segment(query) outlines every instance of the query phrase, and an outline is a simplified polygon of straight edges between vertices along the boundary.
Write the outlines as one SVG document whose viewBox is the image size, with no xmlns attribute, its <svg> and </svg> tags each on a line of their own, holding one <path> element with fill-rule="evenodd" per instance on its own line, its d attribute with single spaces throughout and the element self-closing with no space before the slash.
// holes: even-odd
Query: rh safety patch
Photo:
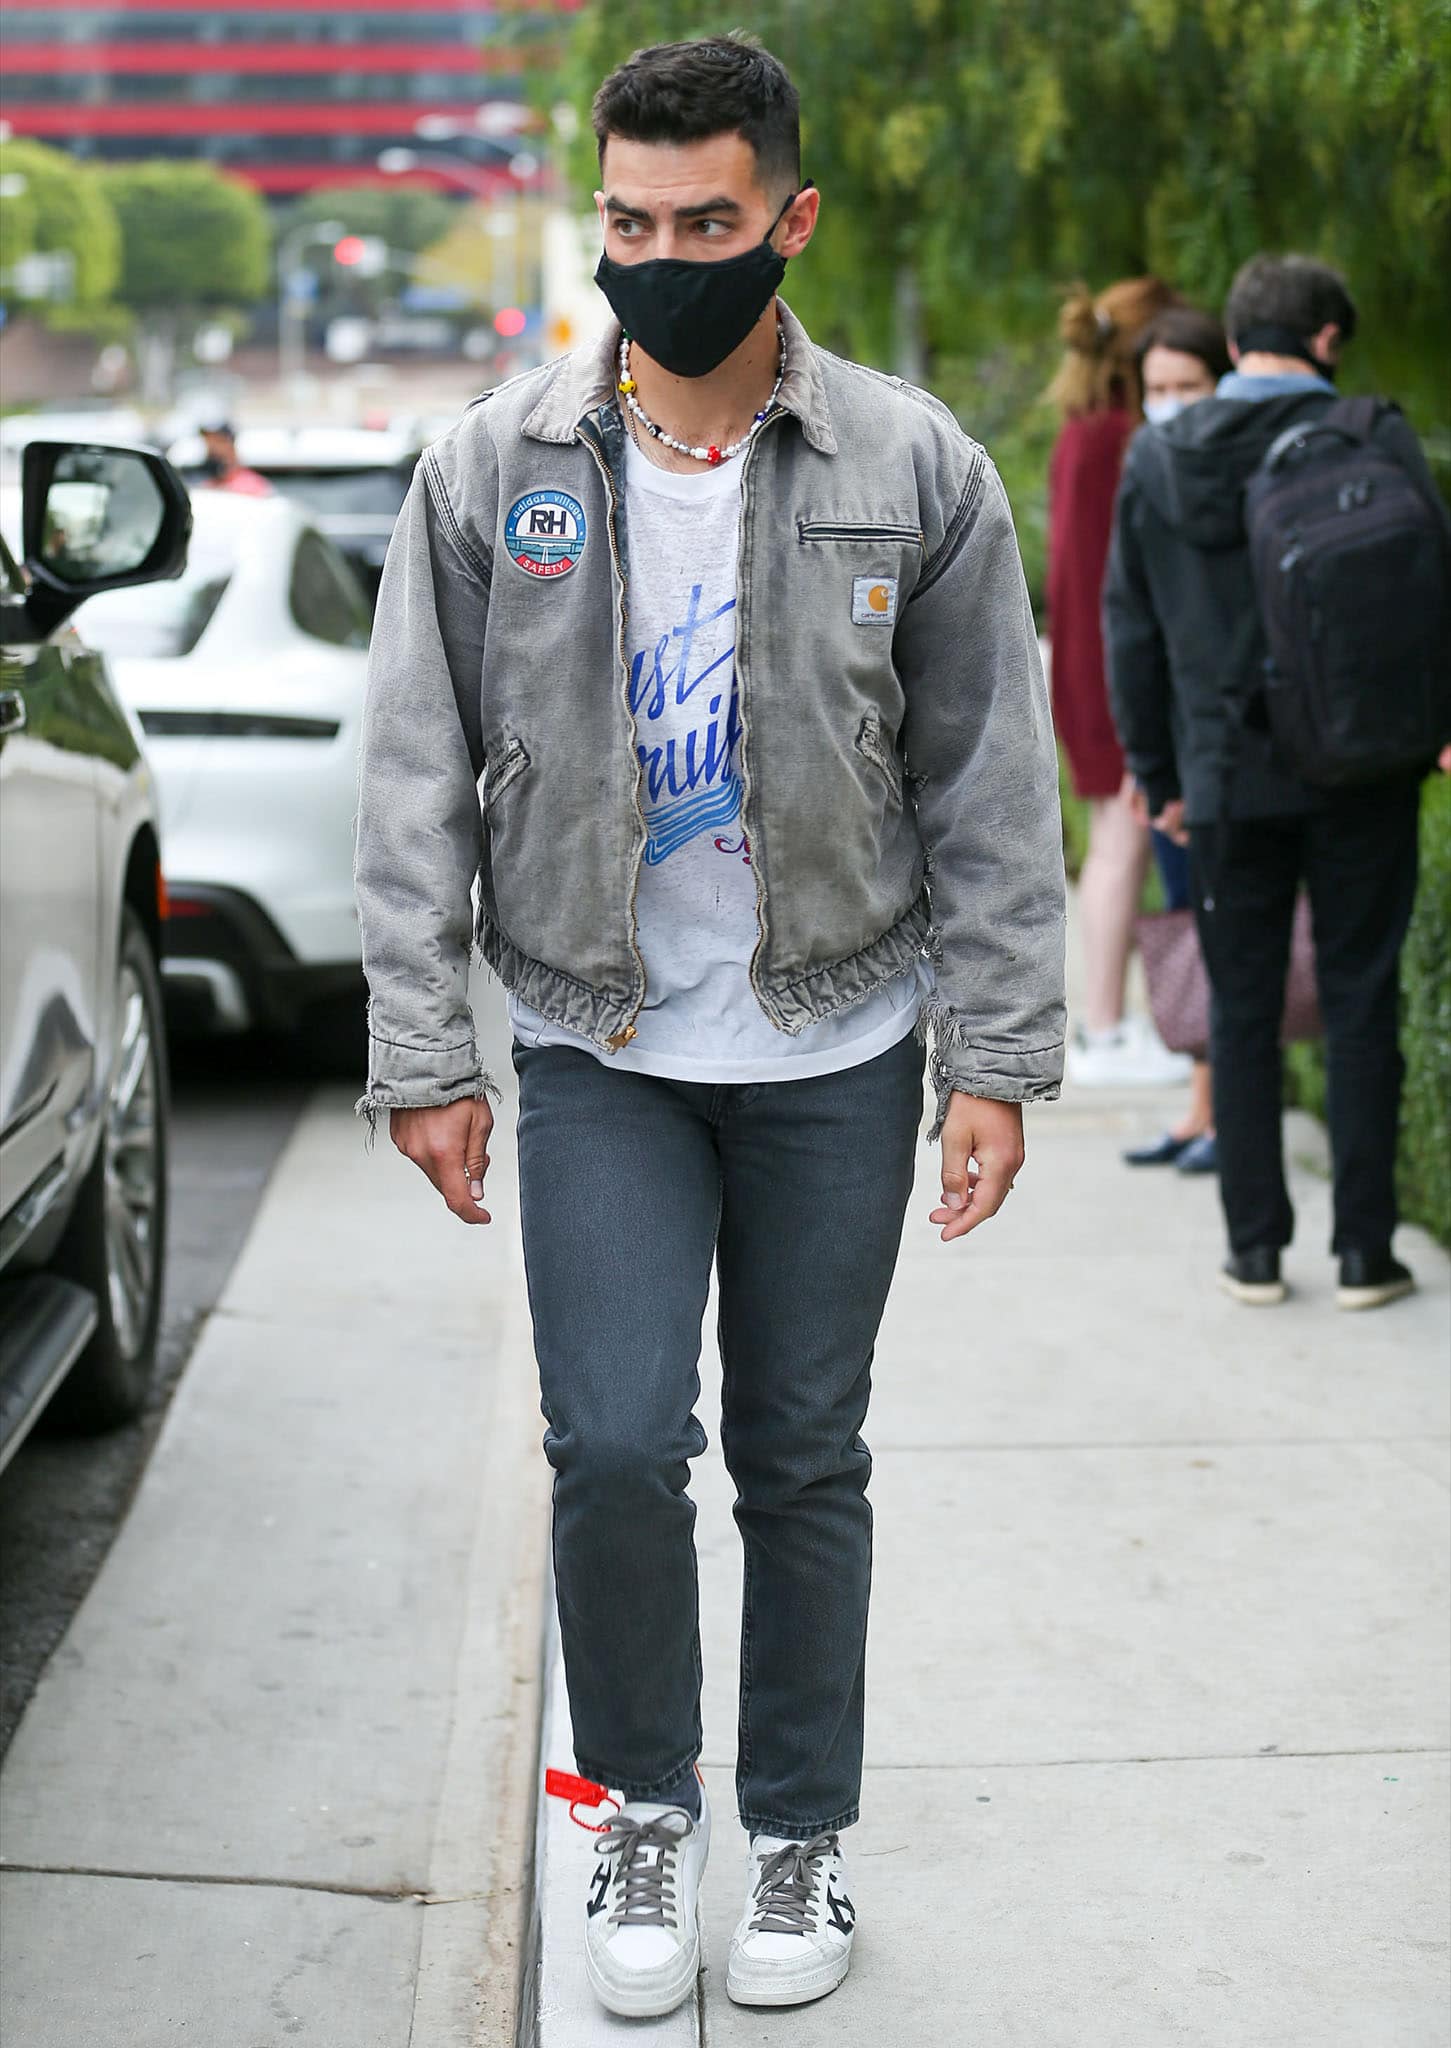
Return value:
<svg viewBox="0 0 1451 2048">
<path fill-rule="evenodd" d="M 895 577 L 858 577 L 853 580 L 852 595 L 852 621 L 857 624 L 894 625 L 897 610 L 898 582 Z"/>
<path fill-rule="evenodd" d="M 547 488 L 523 496 L 510 507 L 504 529 L 506 550 L 518 568 L 537 580 L 556 580 L 571 572 L 584 552 L 587 522 L 580 502 L 565 491 Z"/>
</svg>

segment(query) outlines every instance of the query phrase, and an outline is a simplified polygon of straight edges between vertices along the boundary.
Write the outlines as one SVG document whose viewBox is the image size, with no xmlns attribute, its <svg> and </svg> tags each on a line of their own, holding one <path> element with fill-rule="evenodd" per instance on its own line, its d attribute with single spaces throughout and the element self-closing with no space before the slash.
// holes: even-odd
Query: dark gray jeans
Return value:
<svg viewBox="0 0 1451 2048">
<path fill-rule="evenodd" d="M 675 1786 L 701 1752 L 700 1647 L 689 1461 L 707 1446 L 695 1409 L 701 1329 L 713 1253 L 719 1273 L 724 1458 L 735 1484 L 744 1563 L 737 1787 L 742 1822 L 753 1831 L 806 1837 L 856 1820 L 860 1793 L 865 1643 L 871 1564 L 870 1456 L 860 1434 L 868 1402 L 872 1351 L 897 1256 L 923 1106 L 921 1049 L 911 1037 L 872 1061 L 836 1074 L 758 1085 L 686 1084 L 610 1069 L 583 1051 L 517 1046 L 522 1230 L 554 1490 L 554 1566 L 578 1766 L 587 1775 L 640 1799 Z"/>
</svg>

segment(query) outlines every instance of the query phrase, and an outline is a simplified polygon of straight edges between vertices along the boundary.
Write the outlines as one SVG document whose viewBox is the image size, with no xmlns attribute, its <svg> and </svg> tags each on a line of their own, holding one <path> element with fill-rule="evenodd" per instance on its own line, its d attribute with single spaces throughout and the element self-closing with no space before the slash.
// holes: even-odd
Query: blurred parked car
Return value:
<svg viewBox="0 0 1451 2048">
<path fill-rule="evenodd" d="M 132 1416 L 145 1400 L 160 1322 L 166 1213 L 167 1073 L 158 966 L 164 906 L 155 791 L 135 727 L 115 693 L 105 662 L 67 621 L 83 597 L 175 577 L 184 563 L 191 514 L 182 481 L 161 456 L 139 450 L 32 440 L 24 450 L 19 548 L 0 543 L 0 1465 L 10 1457 L 46 1403 L 70 1427 L 101 1428 Z"/>
<path fill-rule="evenodd" d="M 43 404 L 31 410 L 11 414 L 0 420 L 0 474 L 7 482 L 18 476 L 22 451 L 33 440 L 142 445 L 149 440 L 143 416 L 133 408 L 118 405 L 111 399 L 98 397 Z"/>
<path fill-rule="evenodd" d="M 163 590 L 119 590 L 88 602 L 79 623 L 112 662 L 121 695 L 139 719 L 160 789 L 170 906 L 163 971 L 177 1022 L 228 1032 L 255 1025 L 304 1034 L 338 1066 L 357 1061 L 364 1033 L 365 1003 L 352 875 L 357 758 L 370 624 L 368 605 L 348 562 L 297 505 L 282 497 L 246 498 L 200 490 L 193 499 L 194 532 L 186 574 Z"/>
<path fill-rule="evenodd" d="M 316 527 L 344 553 L 357 573 L 370 607 L 375 601 L 389 539 L 410 484 L 422 443 L 411 433 L 380 429 L 325 427 L 286 428 L 258 426 L 237 431 L 237 456 L 244 467 L 265 477 L 279 494 L 295 501 L 309 513 Z M 204 445 L 199 432 L 179 438 L 169 450 L 170 457 L 194 488 L 203 482 Z"/>
</svg>

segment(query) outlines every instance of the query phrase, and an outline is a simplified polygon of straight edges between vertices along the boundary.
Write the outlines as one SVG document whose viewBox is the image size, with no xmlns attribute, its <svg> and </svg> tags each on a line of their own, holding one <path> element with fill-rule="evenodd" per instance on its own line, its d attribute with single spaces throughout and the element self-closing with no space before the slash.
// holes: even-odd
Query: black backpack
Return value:
<svg viewBox="0 0 1451 2048">
<path fill-rule="evenodd" d="M 1427 768 L 1451 735 L 1451 547 L 1444 520 L 1399 460 L 1373 438 L 1378 419 L 1395 408 L 1382 399 L 1344 399 L 1279 434 L 1245 487 L 1245 522 L 1250 558 L 1268 650 L 1263 691 L 1271 729 L 1289 766 L 1312 786 L 1335 787 L 1372 782 Z"/>
</svg>

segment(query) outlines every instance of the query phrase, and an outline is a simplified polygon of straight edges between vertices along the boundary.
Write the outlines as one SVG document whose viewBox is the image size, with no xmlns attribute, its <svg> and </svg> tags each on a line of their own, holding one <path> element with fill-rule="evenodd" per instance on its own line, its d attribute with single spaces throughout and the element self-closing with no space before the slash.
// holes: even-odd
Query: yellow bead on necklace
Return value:
<svg viewBox="0 0 1451 2048">
<path fill-rule="evenodd" d="M 617 388 L 632 419 L 648 434 L 676 452 L 716 468 L 743 452 L 770 416 L 780 395 L 786 368 L 786 344 L 784 330 L 778 322 L 778 362 L 775 382 L 767 402 L 756 414 L 745 435 L 724 448 L 712 443 L 705 446 L 692 446 L 669 434 L 649 417 L 635 395 L 637 385 L 629 370 L 630 336 L 622 332 L 619 350 Z"/>
</svg>

